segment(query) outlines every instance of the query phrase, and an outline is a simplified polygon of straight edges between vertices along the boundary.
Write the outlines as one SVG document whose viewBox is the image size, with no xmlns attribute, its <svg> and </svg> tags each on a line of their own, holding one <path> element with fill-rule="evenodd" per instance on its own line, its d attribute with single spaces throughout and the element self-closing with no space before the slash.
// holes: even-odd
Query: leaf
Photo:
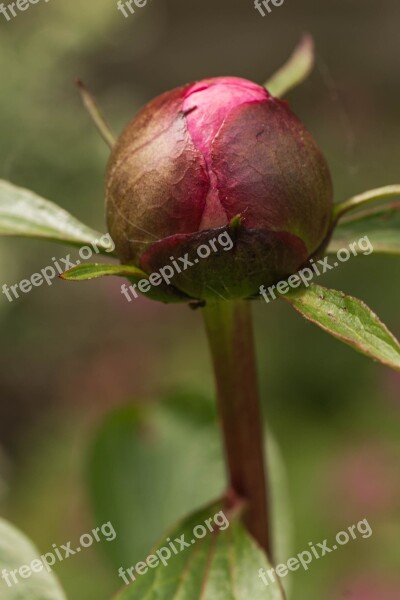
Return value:
<svg viewBox="0 0 400 600">
<path fill-rule="evenodd" d="M 290 303 L 300 314 L 332 335 L 362 353 L 396 370 L 400 370 L 400 344 L 387 328 L 364 302 L 340 292 L 312 284 L 309 288 L 305 289 L 294 290 L 282 297 Z"/>
<path fill-rule="evenodd" d="M 400 255 L 400 202 L 396 202 L 389 205 L 376 207 L 372 209 L 363 211 L 340 222 L 336 228 L 328 248 L 328 253 L 336 253 L 341 249 L 347 247 L 355 241 L 363 237 L 367 236 L 373 247 L 374 253 Z"/>
<path fill-rule="evenodd" d="M 98 105 L 96 100 L 89 90 L 81 80 L 77 78 L 76 83 L 80 91 L 83 103 L 101 136 L 110 148 L 113 148 L 116 142 L 116 138 L 109 125 L 102 113 Z"/>
<path fill-rule="evenodd" d="M 55 204 L 42 198 L 33 192 L 16 186 L 4 180 L 0 180 L 0 235 L 30 237 L 61 242 L 76 246 L 83 246 L 95 242 L 100 252 L 109 255 L 113 254 L 114 246 L 108 235 L 104 235 L 90 228 L 83 224 L 66 211 Z"/>
<path fill-rule="evenodd" d="M 129 278 L 138 281 L 143 278 L 147 279 L 148 275 L 134 266 L 124 265 L 100 264 L 95 263 L 91 264 L 85 264 L 74 267 L 65 272 L 60 275 L 61 278 L 67 281 L 82 281 L 94 279 L 106 276 L 117 276 Z"/>
<path fill-rule="evenodd" d="M 116 530 L 124 533 L 105 547 L 116 567 L 130 565 L 143 558 L 160 537 L 160 533 L 195 507 L 207 503 L 213 498 L 221 496 L 227 486 L 220 436 L 214 402 L 201 395 L 176 392 L 163 400 L 162 405 L 125 407 L 112 412 L 105 420 L 93 442 L 88 464 L 89 486 L 91 500 L 97 522 L 105 522 L 111 520 Z M 273 531 L 277 556 L 286 557 L 291 554 L 291 530 L 286 474 L 278 448 L 269 434 L 268 456 L 272 491 Z"/>
<path fill-rule="evenodd" d="M 10 575 L 9 580 L 12 585 L 10 587 L 4 577 L 0 580 L 0 596 L 2 600 L 66 600 L 66 597 L 53 573 L 44 569 L 37 573 L 31 571 L 31 575 L 25 579 L 21 577 L 19 573 L 16 573 L 17 581 L 16 584 Z M 13 570 L 18 569 L 24 565 L 31 565 L 33 561 L 40 557 L 40 553 L 24 535 L 8 522 L 0 518 L 0 572 L 4 576 L 4 568 L 8 574 Z M 39 568 L 36 562 L 35 569 Z"/>
<path fill-rule="evenodd" d="M 66 271 L 59 276 L 62 280 L 80 282 L 100 278 L 106 276 L 115 276 L 128 278 L 132 284 L 137 284 L 141 281 L 148 280 L 150 276 L 135 266 L 127 265 L 118 265 L 95 263 L 89 263 L 76 266 Z M 126 300 L 130 302 L 140 294 L 152 300 L 167 303 L 187 303 L 193 300 L 172 286 L 163 283 L 158 287 L 150 285 L 145 292 L 141 292 L 141 288 L 136 287 L 134 293 L 129 291 L 125 284 L 123 293 Z"/>
<path fill-rule="evenodd" d="M 168 545 L 167 537 L 172 541 L 179 539 L 189 544 L 176 555 L 170 550 L 171 556 L 170 560 L 165 559 L 166 565 L 150 561 L 154 566 L 141 575 L 136 574 L 136 580 L 116 596 L 116 600 L 194 600 L 278 600 L 283 600 L 284 596 L 278 583 L 271 583 L 267 587 L 257 575 L 261 568 L 267 571 L 271 567 L 265 555 L 241 524 L 238 514 L 231 513 L 218 502 L 192 515 L 181 523 L 165 536 L 158 549 L 166 554 L 165 549 Z M 208 533 L 201 539 L 196 539 L 194 532 L 196 527 L 211 521 L 211 528 L 215 527 L 214 517 L 221 525 L 221 529 Z M 177 549 L 182 548 L 177 542 Z"/>
<path fill-rule="evenodd" d="M 88 474 L 90 495 L 96 517 L 101 523 L 111 520 L 116 530 L 124 533 L 105 548 L 117 567 L 125 563 L 140 560 L 168 526 L 197 506 L 204 504 L 224 493 L 225 478 L 220 441 L 210 426 L 199 427 L 181 414 L 177 415 L 169 409 L 136 407 L 119 408 L 108 416 L 96 436 L 90 453 Z"/>
<path fill-rule="evenodd" d="M 311 34 L 304 35 L 299 44 L 289 59 L 264 85 L 271 95 L 279 98 L 288 93 L 290 90 L 299 85 L 309 76 L 313 69 L 315 60 L 314 51 L 314 43 Z"/>
<path fill-rule="evenodd" d="M 333 208 L 333 220 L 335 223 L 341 219 L 346 214 L 351 211 L 358 209 L 376 201 L 390 198 L 400 196 L 400 185 L 394 184 L 366 191 L 351 198 L 341 203 L 335 204 Z"/>
</svg>

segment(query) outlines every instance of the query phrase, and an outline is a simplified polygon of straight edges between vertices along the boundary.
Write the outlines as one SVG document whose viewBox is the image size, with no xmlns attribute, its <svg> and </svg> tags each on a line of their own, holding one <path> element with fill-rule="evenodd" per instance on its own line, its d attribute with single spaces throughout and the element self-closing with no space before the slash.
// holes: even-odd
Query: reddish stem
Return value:
<svg viewBox="0 0 400 600">
<path fill-rule="evenodd" d="M 247 509 L 243 518 L 248 530 L 264 549 L 272 561 L 271 531 L 269 520 L 269 508 L 264 461 L 264 449 L 263 434 L 254 346 L 251 309 L 250 301 L 226 301 L 208 305 L 204 309 L 204 317 L 213 361 L 224 441 L 226 458 L 231 488 L 246 501 Z"/>
</svg>

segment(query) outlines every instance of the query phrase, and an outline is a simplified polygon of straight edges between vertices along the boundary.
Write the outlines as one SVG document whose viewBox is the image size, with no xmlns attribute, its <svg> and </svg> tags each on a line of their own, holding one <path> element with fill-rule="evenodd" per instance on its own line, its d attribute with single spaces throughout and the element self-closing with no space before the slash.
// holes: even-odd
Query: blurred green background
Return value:
<svg viewBox="0 0 400 600">
<path fill-rule="evenodd" d="M 24 530 L 43 553 L 80 535 L 123 512 L 116 542 L 98 544 L 56 567 L 69 599 L 106 600 L 121 584 L 116 567 L 134 564 L 160 536 L 171 515 L 178 516 L 210 499 L 224 486 L 212 412 L 213 385 L 206 343 L 199 312 L 138 300 L 128 305 L 122 296 L 118 279 L 78 284 L 56 281 L 52 287 L 40 287 L 12 303 L 0 297 L 0 512 Z M 191 80 L 220 75 L 236 75 L 263 82 L 287 57 L 305 30 L 315 35 L 318 63 L 311 80 L 290 94 L 290 104 L 321 144 L 333 172 L 336 201 L 369 188 L 399 182 L 400 6 L 396 0 L 287 1 L 263 19 L 249 0 L 233 1 L 154 0 L 125 20 L 113 0 L 98 0 L 90 5 L 77 0 L 40 2 L 8 23 L 0 14 L 1 93 L 0 98 L 0 176 L 55 201 L 92 226 L 104 232 L 103 183 L 108 152 L 83 109 L 74 81 L 79 75 L 94 92 L 115 130 L 119 133 L 140 106 L 157 94 Z M 293 599 L 399 600 L 400 596 L 400 377 L 348 349 L 303 320 L 286 306 L 254 304 L 263 401 L 270 425 L 285 461 L 293 514 L 293 543 L 285 559 L 367 517 L 374 531 L 370 539 L 356 541 L 292 577 Z M 319 282 L 363 298 L 399 336 L 400 332 L 400 260 L 370 256 L 353 259 Z M 62 246 L 14 239 L 0 239 L 0 285 L 15 283 L 71 252 Z M 156 409 L 151 428 L 140 421 L 148 405 Z M 135 403 L 141 406 L 137 414 L 117 408 Z M 170 414 L 156 408 L 168 399 Z"/>
</svg>

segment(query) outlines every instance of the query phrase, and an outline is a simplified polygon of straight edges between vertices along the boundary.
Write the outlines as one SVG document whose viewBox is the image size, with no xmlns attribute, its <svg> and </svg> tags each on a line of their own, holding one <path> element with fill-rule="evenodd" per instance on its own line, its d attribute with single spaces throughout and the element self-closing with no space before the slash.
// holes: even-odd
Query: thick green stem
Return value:
<svg viewBox="0 0 400 600">
<path fill-rule="evenodd" d="M 269 521 L 269 507 L 264 460 L 264 444 L 253 336 L 251 306 L 249 301 L 226 301 L 208 305 L 204 309 L 204 315 L 213 361 L 225 447 L 226 460 L 232 489 L 246 501 L 247 507 L 244 518 L 245 523 L 249 531 L 272 559 L 271 532 Z"/>
</svg>

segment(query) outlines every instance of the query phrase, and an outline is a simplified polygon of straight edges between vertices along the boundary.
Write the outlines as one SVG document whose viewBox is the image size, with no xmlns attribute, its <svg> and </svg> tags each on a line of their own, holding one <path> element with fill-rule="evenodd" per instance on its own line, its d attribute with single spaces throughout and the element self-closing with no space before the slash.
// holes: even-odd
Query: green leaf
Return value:
<svg viewBox="0 0 400 600">
<path fill-rule="evenodd" d="M 239 515 L 227 510 L 218 502 L 190 516 L 168 533 L 157 548 L 168 547 L 167 537 L 174 541 L 179 538 L 190 545 L 177 554 L 171 553 L 171 557 L 165 566 L 151 561 L 154 566 L 141 575 L 136 574 L 136 580 L 128 586 L 117 596 L 115 600 L 193 600 L 276 600 L 283 600 L 284 596 L 279 583 L 271 583 L 267 587 L 258 576 L 259 569 L 269 570 L 271 567 L 264 553 L 246 531 L 239 519 Z M 194 532 L 196 527 L 211 519 L 211 526 L 215 528 L 214 518 L 217 514 L 217 523 L 221 523 L 221 528 L 208 533 L 201 539 L 196 539 Z"/>
<path fill-rule="evenodd" d="M 363 211 L 345 219 L 339 223 L 334 232 L 328 248 L 328 253 L 336 253 L 342 248 L 348 247 L 353 242 L 363 237 L 367 236 L 373 247 L 374 253 L 396 255 L 400 255 L 400 202 L 396 202 L 388 205 L 376 207 L 372 209 Z"/>
<path fill-rule="evenodd" d="M 300 314 L 332 335 L 362 353 L 396 370 L 400 370 L 400 344 L 387 328 L 364 302 L 340 292 L 312 284 L 309 288 L 294 290 L 282 297 L 290 303 Z"/>
<path fill-rule="evenodd" d="M 9 580 L 12 585 L 10 587 L 4 577 L 0 580 L 0 596 L 2 600 L 66 600 L 66 597 L 53 573 L 49 572 L 43 568 L 43 570 L 37 573 L 31 571 L 31 575 L 25 579 L 21 577 L 18 572 L 16 575 L 18 582 L 14 582 L 13 578 L 9 575 Z M 31 565 L 33 561 L 40 557 L 40 553 L 24 535 L 8 522 L 0 518 L 0 573 L 4 574 L 3 569 L 6 569 L 8 574 L 13 570 L 18 569 L 24 565 Z M 39 568 L 36 562 L 35 568 Z"/>
<path fill-rule="evenodd" d="M 102 113 L 98 105 L 96 100 L 89 90 L 82 81 L 78 79 L 76 83 L 80 91 L 83 103 L 94 123 L 99 133 L 110 148 L 113 148 L 116 142 L 116 138 L 109 125 Z"/>
<path fill-rule="evenodd" d="M 0 235 L 29 237 L 61 242 L 80 247 L 95 242 L 100 252 L 109 255 L 113 253 L 114 245 L 110 240 L 109 236 L 100 233 L 83 224 L 66 211 L 55 204 L 42 198 L 33 192 L 16 186 L 4 180 L 0 180 Z"/>
<path fill-rule="evenodd" d="M 288 93 L 290 90 L 299 85 L 309 76 L 313 69 L 315 60 L 314 51 L 314 45 L 313 38 L 308 34 L 303 36 L 299 44 L 289 59 L 264 85 L 271 95 L 279 98 Z"/>
<path fill-rule="evenodd" d="M 133 280 L 138 281 L 144 278 L 147 279 L 148 275 L 136 267 L 127 265 L 117 265 L 92 263 L 94 264 L 85 264 L 74 267 L 65 272 L 60 275 L 61 278 L 68 281 L 81 281 L 90 280 L 106 276 L 118 276 L 132 279 Z"/>
<path fill-rule="evenodd" d="M 221 496 L 227 486 L 222 448 L 214 402 L 201 395 L 175 392 L 165 399 L 161 405 L 128 407 L 120 408 L 112 412 L 105 420 L 93 442 L 88 464 L 89 486 L 91 500 L 97 522 L 105 522 L 111 520 L 116 530 L 123 533 L 105 547 L 116 567 L 132 564 L 142 559 L 159 538 L 162 531 L 196 507 L 207 503 L 213 498 Z M 268 434 L 268 447 L 269 469 L 273 494 L 272 501 L 275 546 L 277 556 L 284 558 L 290 556 L 292 550 L 291 541 L 292 536 L 286 476 L 278 448 Z"/>
<path fill-rule="evenodd" d="M 351 198 L 341 203 L 335 204 L 333 208 L 333 219 L 334 223 L 340 220 L 346 214 L 351 211 L 364 207 L 369 204 L 377 202 L 378 200 L 382 200 L 398 196 L 400 196 L 400 185 L 394 184 L 366 191 Z"/>
<path fill-rule="evenodd" d="M 140 281 L 149 279 L 149 275 L 135 266 L 94 263 L 90 263 L 76 266 L 61 274 L 60 278 L 67 281 L 74 281 L 78 282 L 90 280 L 107 276 L 115 276 L 128 278 L 132 284 L 138 284 Z M 147 292 L 140 292 L 140 288 L 135 288 L 135 295 L 140 294 L 152 300 L 167 303 L 187 303 L 194 300 L 170 285 L 163 284 L 158 287 L 150 286 Z M 134 294 L 129 292 L 125 285 L 125 299 L 130 302 L 135 298 Z"/>
<path fill-rule="evenodd" d="M 161 407 L 136 407 L 119 408 L 106 418 L 95 439 L 90 454 L 88 474 L 90 495 L 96 517 L 101 523 L 111 520 L 116 530 L 124 533 L 105 548 L 117 568 L 122 564 L 140 560 L 156 542 L 163 530 L 195 507 L 207 503 L 213 498 L 221 496 L 225 487 L 225 478 L 220 441 L 211 426 L 198 426 L 182 415 Z"/>
</svg>

